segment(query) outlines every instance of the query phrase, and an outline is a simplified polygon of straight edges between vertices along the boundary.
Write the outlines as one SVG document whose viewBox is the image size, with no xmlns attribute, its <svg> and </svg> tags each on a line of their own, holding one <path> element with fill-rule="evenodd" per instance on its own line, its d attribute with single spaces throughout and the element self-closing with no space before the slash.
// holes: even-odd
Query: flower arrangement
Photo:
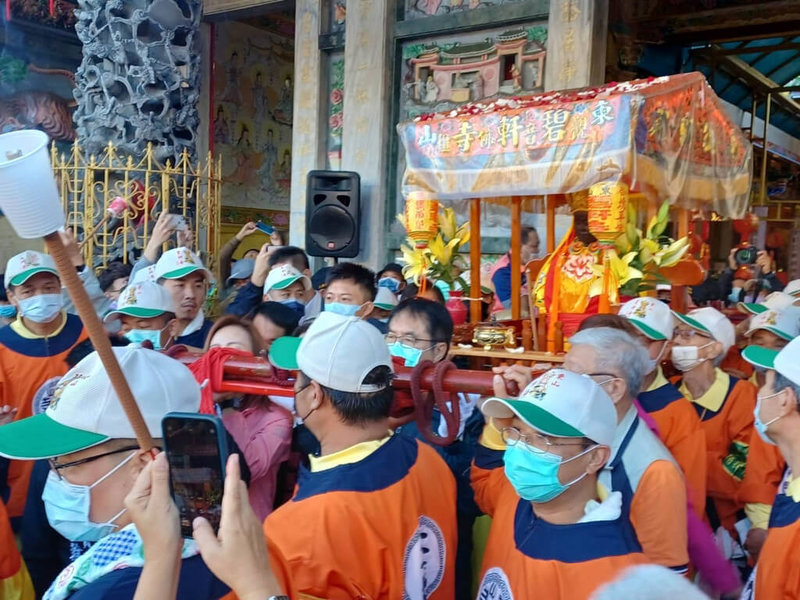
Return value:
<svg viewBox="0 0 800 600">
<path fill-rule="evenodd" d="M 665 201 L 659 209 L 657 215 L 652 218 L 645 233 L 636 227 L 636 208 L 628 203 L 626 232 L 616 238 L 615 245 L 617 253 L 612 255 L 608 263 L 619 284 L 620 295 L 636 296 L 643 292 L 654 290 L 657 283 L 669 283 L 659 271 L 659 269 L 677 264 L 689 249 L 690 241 L 688 237 L 674 240 L 663 235 L 669 220 L 669 204 Z M 603 264 L 594 266 L 597 275 L 602 275 Z"/>
<path fill-rule="evenodd" d="M 418 284 L 423 278 L 435 281 L 442 281 L 449 285 L 450 289 L 470 289 L 460 274 L 467 268 L 458 251 L 469 242 L 470 233 L 468 222 L 457 225 L 454 209 L 440 207 L 437 231 L 425 248 L 418 248 L 414 240 L 409 237 L 401 247 L 404 266 L 403 275 Z M 404 216 L 401 214 L 396 217 L 407 230 Z"/>
</svg>

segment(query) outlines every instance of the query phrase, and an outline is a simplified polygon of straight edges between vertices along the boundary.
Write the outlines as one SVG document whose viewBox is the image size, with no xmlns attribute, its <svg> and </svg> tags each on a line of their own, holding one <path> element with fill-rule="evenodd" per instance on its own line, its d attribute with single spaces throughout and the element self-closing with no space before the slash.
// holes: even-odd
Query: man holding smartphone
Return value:
<svg viewBox="0 0 800 600">
<path fill-rule="evenodd" d="M 133 430 L 97 354 L 92 352 L 62 378 L 45 413 L 0 427 L 0 455 L 13 459 L 49 459 L 51 468 L 42 496 L 49 524 L 70 541 L 94 542 L 92 547 L 71 563 L 56 579 L 45 596 L 52 599 L 93 600 L 108 598 L 132 598 L 144 563 L 143 541 L 125 508 L 124 501 L 140 472 L 151 459 L 149 452 L 138 447 Z M 170 411 L 197 412 L 200 401 L 200 389 L 189 369 L 164 354 L 133 345 L 113 348 L 151 435 L 160 444 L 162 418 Z M 228 590 L 206 567 L 193 542 L 184 542 L 177 599 L 217 599 Z"/>
<path fill-rule="evenodd" d="M 449 600 L 454 597 L 454 561 L 456 544 L 455 481 L 447 465 L 433 449 L 418 441 L 389 432 L 389 415 L 392 402 L 392 361 L 385 340 L 374 326 L 358 318 L 324 311 L 316 318 L 303 338 L 281 337 L 273 343 L 269 358 L 277 367 L 298 371 L 295 387 L 295 412 L 320 442 L 320 456 L 310 456 L 310 469 L 300 468 L 295 496 L 265 519 L 264 529 L 274 570 L 284 590 L 292 589 L 291 597 L 348 598 L 421 598 Z"/>
</svg>

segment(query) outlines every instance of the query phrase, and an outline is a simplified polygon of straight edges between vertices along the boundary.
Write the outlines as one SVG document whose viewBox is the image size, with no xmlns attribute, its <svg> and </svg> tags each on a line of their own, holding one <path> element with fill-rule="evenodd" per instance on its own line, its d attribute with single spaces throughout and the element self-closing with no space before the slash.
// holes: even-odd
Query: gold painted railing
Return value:
<svg viewBox="0 0 800 600">
<path fill-rule="evenodd" d="M 141 159 L 119 154 L 111 143 L 101 155 L 85 157 L 77 141 L 68 152 L 60 152 L 53 144 L 51 158 L 69 227 L 78 234 L 87 263 L 100 270 L 113 260 L 131 261 L 147 244 L 158 216 L 166 207 L 170 212 L 183 215 L 194 234 L 195 247 L 208 266 L 220 247 L 220 222 L 222 161 L 209 156 L 194 163 L 185 150 L 176 164 L 162 164 L 155 159 L 150 144 Z"/>
</svg>

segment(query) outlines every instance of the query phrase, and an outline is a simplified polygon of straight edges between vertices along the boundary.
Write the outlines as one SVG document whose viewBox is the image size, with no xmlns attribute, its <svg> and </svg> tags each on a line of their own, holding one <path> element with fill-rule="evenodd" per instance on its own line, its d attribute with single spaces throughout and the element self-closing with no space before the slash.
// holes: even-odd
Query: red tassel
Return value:
<svg viewBox="0 0 800 600">
<path fill-rule="evenodd" d="M 50 16 L 53 17 L 55 16 L 55 0 L 49 0 L 49 8 Z"/>
<path fill-rule="evenodd" d="M 10 22 L 11 18 L 11 10 L 10 8 L 11 0 L 6 0 L 5 5 L 5 16 L 6 22 Z"/>
</svg>

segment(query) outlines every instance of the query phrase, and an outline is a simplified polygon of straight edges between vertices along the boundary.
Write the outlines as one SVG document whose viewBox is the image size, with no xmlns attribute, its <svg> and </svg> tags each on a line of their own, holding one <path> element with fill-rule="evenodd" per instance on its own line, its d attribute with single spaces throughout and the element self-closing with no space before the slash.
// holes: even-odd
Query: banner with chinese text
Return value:
<svg viewBox="0 0 800 600">
<path fill-rule="evenodd" d="M 423 116 L 397 126 L 405 150 L 406 168 L 403 179 L 403 193 L 420 190 L 434 192 L 440 200 L 474 197 L 493 197 L 571 193 L 584 190 L 595 183 L 624 180 L 629 186 L 656 198 L 689 208 L 705 207 L 734 218 L 745 212 L 750 192 L 752 148 L 741 130 L 731 121 L 701 73 L 686 74 L 609 85 L 598 88 L 465 105 L 449 112 Z"/>
</svg>

